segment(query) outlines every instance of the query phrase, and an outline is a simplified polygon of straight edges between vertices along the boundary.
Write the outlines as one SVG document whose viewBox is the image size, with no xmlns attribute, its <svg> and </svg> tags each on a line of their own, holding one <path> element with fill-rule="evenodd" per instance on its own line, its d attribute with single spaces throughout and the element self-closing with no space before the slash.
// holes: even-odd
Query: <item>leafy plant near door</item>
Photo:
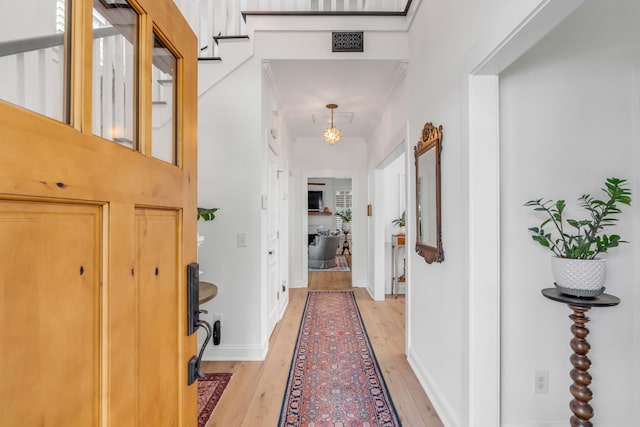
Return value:
<svg viewBox="0 0 640 427">
<path fill-rule="evenodd" d="M 393 225 L 400 227 L 405 227 L 405 217 L 406 211 L 403 211 L 400 217 L 397 218 L 391 221 Z"/>
<path fill-rule="evenodd" d="M 542 198 L 528 201 L 525 206 L 531 207 L 536 211 L 545 213 L 546 219 L 537 227 L 529 228 L 532 239 L 553 252 L 552 264 L 556 285 L 564 292 L 576 296 L 596 296 L 604 291 L 605 260 L 596 257 L 625 242 L 618 234 L 606 234 L 606 229 L 618 223 L 618 215 L 622 212 L 619 205 L 631 205 L 631 192 L 627 187 L 627 180 L 613 177 L 605 180 L 605 188 L 601 188 L 607 197 L 603 200 L 584 193 L 578 200 L 580 205 L 589 216 L 585 219 L 565 219 L 564 214 L 566 204 L 564 200 L 543 200 Z M 575 280 L 565 277 L 561 278 L 556 275 L 561 273 L 570 266 L 590 266 L 591 272 L 568 272 Z M 551 226 L 553 232 L 545 231 L 547 225 Z M 579 261 L 595 261 L 589 263 Z M 585 291 L 582 287 L 589 287 Z M 587 282 L 584 286 L 581 282 Z"/>
<path fill-rule="evenodd" d="M 198 220 L 208 221 L 212 221 L 215 217 L 215 213 L 220 209 L 218 208 L 206 208 L 198 207 L 197 210 L 197 216 Z"/>
<path fill-rule="evenodd" d="M 215 214 L 220 208 L 209 208 L 197 207 L 197 220 L 207 221 L 211 221 L 215 219 Z M 198 246 L 200 246 L 205 239 L 204 235 L 198 233 L 197 238 Z"/>
<path fill-rule="evenodd" d="M 398 226 L 399 228 L 398 234 L 400 235 L 404 235 L 405 233 L 405 217 L 406 211 L 403 211 L 400 217 L 397 218 L 391 221 L 391 222 L 394 226 Z"/>
</svg>

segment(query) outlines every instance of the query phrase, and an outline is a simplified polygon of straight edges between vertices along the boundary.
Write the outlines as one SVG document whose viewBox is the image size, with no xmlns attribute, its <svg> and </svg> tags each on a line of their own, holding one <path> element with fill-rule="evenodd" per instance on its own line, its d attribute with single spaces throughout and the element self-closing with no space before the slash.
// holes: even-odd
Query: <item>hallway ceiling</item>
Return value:
<svg viewBox="0 0 640 427">
<path fill-rule="evenodd" d="M 368 140 L 372 132 L 382 117 L 382 113 L 393 90 L 402 66 L 400 61 L 366 60 L 271 60 L 269 65 L 272 81 L 279 100 L 278 111 L 294 140 L 322 141 L 322 131 L 329 126 L 330 110 L 325 107 L 331 102 L 339 105 L 334 114 L 334 123 L 342 132 L 343 142 L 356 139 Z"/>
</svg>

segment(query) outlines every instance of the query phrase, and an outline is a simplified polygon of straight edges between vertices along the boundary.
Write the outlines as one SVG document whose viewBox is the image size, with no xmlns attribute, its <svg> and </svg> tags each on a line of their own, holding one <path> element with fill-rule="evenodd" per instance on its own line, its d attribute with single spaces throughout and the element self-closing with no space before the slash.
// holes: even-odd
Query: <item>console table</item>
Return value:
<svg viewBox="0 0 640 427">
<path fill-rule="evenodd" d="M 566 304 L 574 312 L 568 317 L 574 322 L 570 329 L 574 337 L 570 342 L 571 349 L 575 352 L 570 356 L 570 361 L 574 368 L 570 371 L 570 376 L 573 382 L 569 390 L 574 398 L 569 405 L 573 414 L 570 419 L 570 426 L 575 427 L 592 427 L 593 425 L 590 420 L 593 416 L 593 409 L 589 403 L 592 398 L 592 392 L 589 388 L 592 378 L 588 372 L 591 362 L 587 355 L 591 345 L 585 340 L 590 331 L 584 326 L 590 319 L 584 314 L 594 307 L 609 307 L 618 305 L 621 301 L 618 297 L 608 294 L 603 294 L 597 297 L 588 298 L 565 295 L 555 288 L 547 288 L 542 290 L 542 294 L 549 299 Z"/>
<path fill-rule="evenodd" d="M 399 256 L 399 248 L 405 246 L 405 242 L 406 240 L 405 235 L 392 235 L 391 263 L 391 272 L 392 276 L 391 283 L 391 294 L 397 297 L 398 293 L 398 284 L 406 281 L 405 273 L 404 256 L 403 257 L 402 273 L 399 272 L 399 264 L 398 260 Z"/>
<path fill-rule="evenodd" d="M 199 305 L 209 301 L 217 296 L 218 289 L 216 285 L 212 283 L 201 281 L 199 281 Z"/>
</svg>

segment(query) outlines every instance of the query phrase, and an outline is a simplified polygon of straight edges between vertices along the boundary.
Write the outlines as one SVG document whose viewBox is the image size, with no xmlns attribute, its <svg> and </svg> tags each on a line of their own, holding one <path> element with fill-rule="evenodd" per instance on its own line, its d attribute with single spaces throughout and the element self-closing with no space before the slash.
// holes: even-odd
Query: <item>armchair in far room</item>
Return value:
<svg viewBox="0 0 640 427">
<path fill-rule="evenodd" d="M 313 243 L 309 244 L 308 267 L 318 269 L 331 268 L 336 266 L 335 256 L 340 242 L 340 236 L 336 235 L 318 235 Z"/>
</svg>

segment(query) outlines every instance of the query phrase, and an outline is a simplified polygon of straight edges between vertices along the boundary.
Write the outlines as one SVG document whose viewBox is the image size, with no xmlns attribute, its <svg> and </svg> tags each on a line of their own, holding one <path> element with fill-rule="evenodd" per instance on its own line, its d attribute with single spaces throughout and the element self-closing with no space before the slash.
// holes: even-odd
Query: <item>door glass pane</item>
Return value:
<svg viewBox="0 0 640 427">
<path fill-rule="evenodd" d="M 174 126 L 175 108 L 175 86 L 174 82 L 176 65 L 176 58 L 158 36 L 154 34 L 152 77 L 152 124 L 153 128 L 152 137 L 152 156 L 172 164 L 177 164 L 175 130 Z"/>
<path fill-rule="evenodd" d="M 135 60 L 137 48 L 137 12 L 124 0 L 94 0 L 93 19 L 93 36 L 92 129 L 94 134 L 133 149 L 137 149 L 136 130 L 135 67 Z"/>
<path fill-rule="evenodd" d="M 60 121 L 68 122 L 68 69 L 68 33 L 67 17 L 69 13 L 68 2 L 64 0 L 22 0 L 18 1 L 3 1 L 1 10 L 3 18 L 0 27 L 0 89 L 0 99 L 47 116 Z"/>
</svg>

